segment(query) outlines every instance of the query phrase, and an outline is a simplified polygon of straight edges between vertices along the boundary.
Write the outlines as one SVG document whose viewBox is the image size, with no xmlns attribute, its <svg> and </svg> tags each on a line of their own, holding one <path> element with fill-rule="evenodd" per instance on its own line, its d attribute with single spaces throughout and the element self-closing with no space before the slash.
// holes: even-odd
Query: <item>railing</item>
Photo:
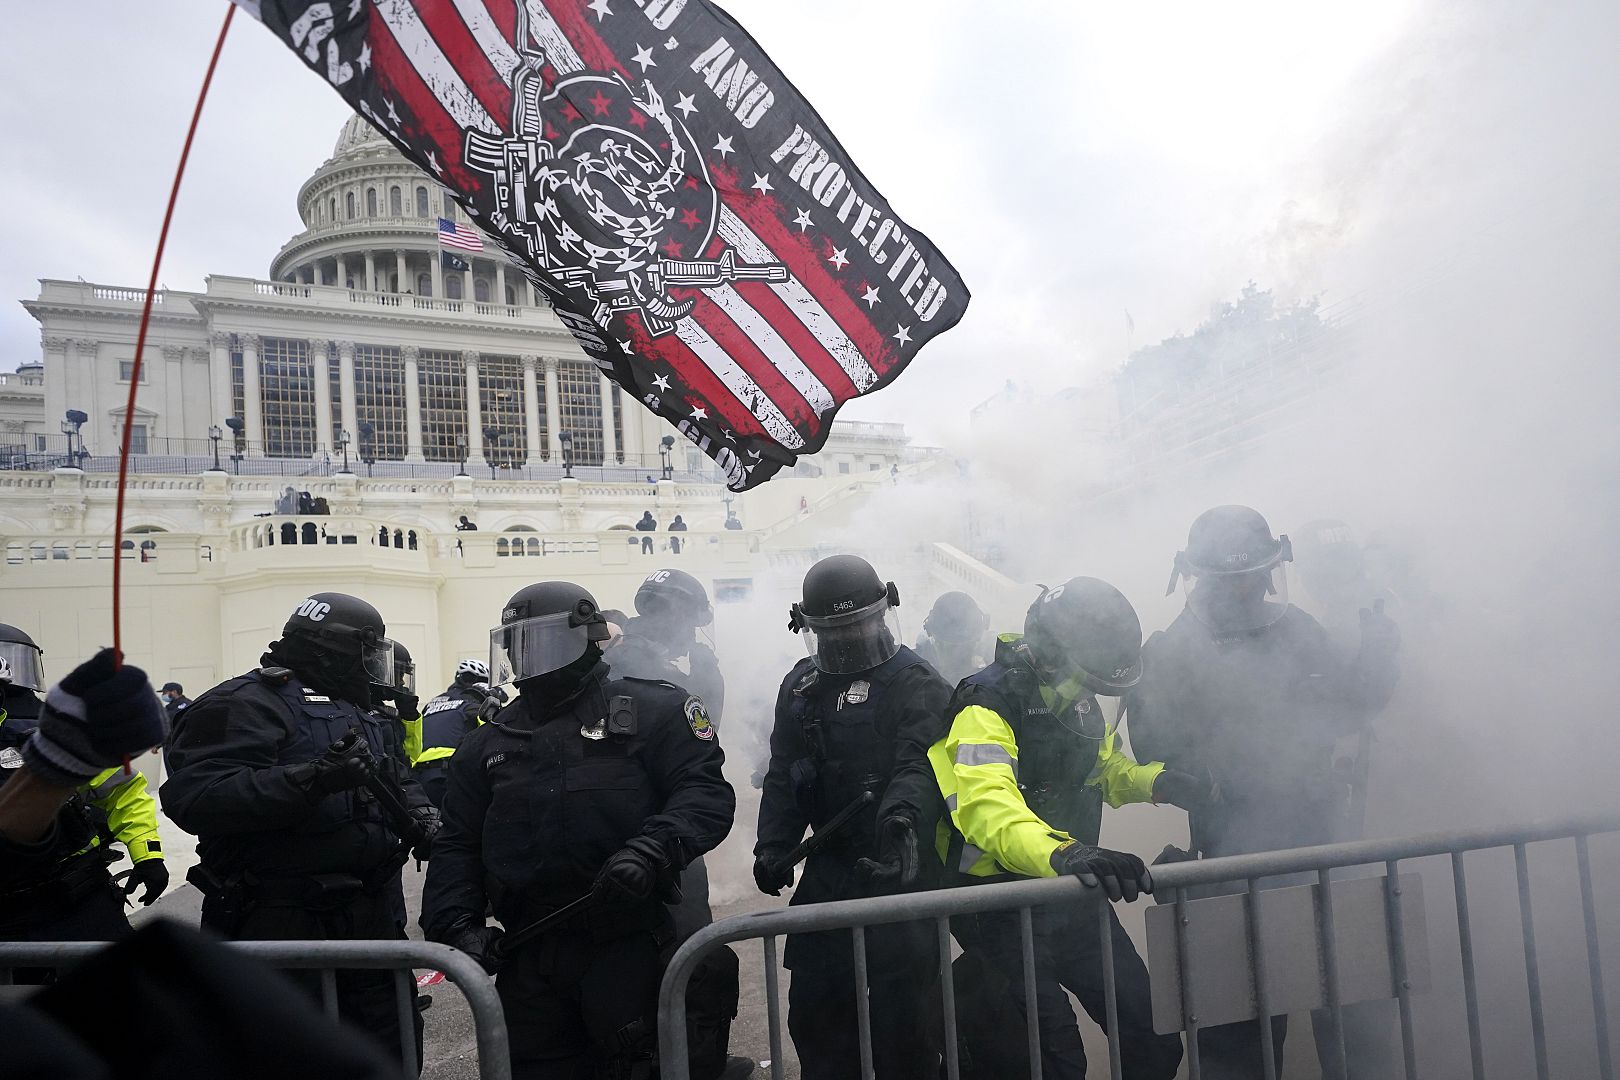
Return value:
<svg viewBox="0 0 1620 1080">
<path fill-rule="evenodd" d="M 1620 831 L 1620 815 L 1609 814 L 1514 828 L 1434 834 L 1396 840 L 1363 841 L 1171 864 L 1153 869 L 1155 898 L 1169 903 L 1149 911 L 1149 956 L 1166 960 L 1152 971 L 1154 999 L 1171 1001 L 1169 1024 L 1154 1010 L 1157 1032 L 1187 1031 L 1186 1062 L 1190 1080 L 1202 1078 L 1200 1031 L 1214 1013 L 1221 1023 L 1260 1019 L 1269 1036 L 1275 1017 L 1300 1008 L 1316 1008 L 1325 1019 L 1327 1061 L 1345 1075 L 1344 1009 L 1359 998 L 1341 993 L 1347 968 L 1382 970 L 1384 984 L 1367 998 L 1393 999 L 1397 1006 L 1400 1054 L 1407 1080 L 1420 1076 L 1415 1011 L 1417 961 L 1427 957 L 1419 874 L 1401 874 L 1403 862 L 1444 856 L 1456 918 L 1460 978 L 1469 1060 L 1475 1080 L 1487 1075 L 1477 947 L 1472 926 L 1464 853 L 1511 847 L 1514 861 L 1532 1051 L 1537 1080 L 1550 1077 L 1544 976 L 1584 981 L 1585 987 L 1560 986 L 1562 1000 L 1588 992 L 1594 1013 L 1590 1036 L 1583 1044 L 1595 1065 L 1567 1074 L 1614 1080 L 1599 926 L 1587 838 Z M 773 910 L 723 919 L 696 933 L 676 953 L 665 973 L 659 1001 L 660 1061 L 664 1080 L 687 1080 L 686 992 L 690 978 L 708 954 L 732 941 L 762 941 L 773 1079 L 784 1077 L 775 941 L 779 935 L 850 929 L 862 1075 L 872 1077 L 872 1042 L 865 930 L 868 926 L 923 920 L 935 922 L 946 1077 L 958 1080 L 960 1073 L 950 931 L 952 915 L 1018 911 L 1022 940 L 1023 1002 L 1034 1000 L 1037 968 L 1031 927 L 1033 908 L 1085 899 L 1089 894 L 1076 878 L 1064 877 L 930 891 Z M 1539 963 L 1527 847 L 1572 840 L 1587 963 L 1583 973 L 1570 967 L 1544 972 Z M 1111 909 L 1096 902 L 1105 1007 L 1100 1021 L 1108 1036 L 1111 1077 L 1120 1080 L 1122 1060 Z M 1207 973 L 1198 964 L 1212 955 L 1206 930 L 1222 916 L 1230 929 L 1234 904 L 1239 948 L 1228 933 L 1213 953 L 1244 958 Z M 1024 1008 L 1032 1078 L 1040 1079 L 1042 1037 L 1035 1008 Z M 1252 1075 L 1276 1080 L 1278 1069 L 1269 1038 L 1256 1038 Z M 1302 981 L 1277 977 L 1290 962 L 1308 965 L 1307 1001 L 1288 997 Z M 1366 921 L 1369 885 L 1380 932 L 1348 943 L 1353 926 Z M 1346 879 L 1333 871 L 1372 864 L 1384 870 L 1381 878 Z M 1567 1011 L 1557 1047 L 1566 1055 L 1578 1052 Z M 1302 888 L 1278 888 L 1280 875 L 1313 875 L 1315 882 Z M 1298 938 L 1301 905 L 1312 942 L 1305 948 Z M 1207 895 L 1218 885 L 1242 886 L 1228 895 Z"/>
<path fill-rule="evenodd" d="M 477 1048 L 480 1080 L 511 1080 L 507 1026 L 493 980 L 468 955 L 449 947 L 428 942 L 367 940 L 363 941 L 239 941 L 224 945 L 276 969 L 319 970 L 321 999 L 327 1015 L 337 1018 L 336 972 L 340 970 L 394 970 L 404 1076 L 417 1076 L 415 1027 L 412 1015 L 416 993 L 412 970 L 439 970 L 462 994 L 471 1009 Z M 12 971 L 18 968 L 65 968 L 85 960 L 108 945 L 100 942 L 54 942 L 46 943 L 0 943 L 0 984 L 10 984 Z"/>
</svg>

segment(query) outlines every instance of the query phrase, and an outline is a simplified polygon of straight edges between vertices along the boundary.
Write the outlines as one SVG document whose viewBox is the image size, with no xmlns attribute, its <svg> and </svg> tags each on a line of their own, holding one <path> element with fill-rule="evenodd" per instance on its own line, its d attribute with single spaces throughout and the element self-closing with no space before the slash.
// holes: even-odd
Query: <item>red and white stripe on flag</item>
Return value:
<svg viewBox="0 0 1620 1080">
<path fill-rule="evenodd" d="M 260 17 L 391 140 L 452 192 L 496 245 L 524 263 L 589 356 L 619 384 L 717 460 L 734 489 L 750 488 L 824 443 L 837 407 L 896 378 L 920 345 L 958 322 L 969 297 L 957 274 L 926 238 L 894 216 L 813 111 L 742 29 L 706 0 L 649 0 L 619 5 L 587 0 L 379 0 L 350 4 L 262 0 Z M 441 246 L 482 251 L 476 230 L 441 219 Z"/>
</svg>

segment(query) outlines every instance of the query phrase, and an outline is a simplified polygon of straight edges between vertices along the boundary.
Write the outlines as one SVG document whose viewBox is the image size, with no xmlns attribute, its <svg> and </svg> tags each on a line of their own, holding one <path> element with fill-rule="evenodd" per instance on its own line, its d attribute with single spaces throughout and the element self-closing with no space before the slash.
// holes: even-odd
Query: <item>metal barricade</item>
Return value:
<svg viewBox="0 0 1620 1080">
<path fill-rule="evenodd" d="M 507 1027 L 494 983 L 479 964 L 464 953 L 444 945 L 419 941 L 350 940 L 346 941 L 224 941 L 225 946 L 277 969 L 319 971 L 322 1009 L 335 1020 L 338 1015 L 336 976 L 338 970 L 393 970 L 406 1076 L 418 1075 L 413 1015 L 416 993 L 414 969 L 440 971 L 458 988 L 469 1005 L 474 1026 L 480 1080 L 511 1080 Z M 68 968 L 109 946 L 100 942 L 52 942 L 48 943 L 0 943 L 0 985 L 10 985 L 12 971 L 18 968 Z"/>
<path fill-rule="evenodd" d="M 1427 969 L 1422 913 L 1423 896 L 1412 860 L 1448 859 L 1455 906 L 1460 980 L 1474 1080 L 1487 1077 L 1478 976 L 1464 855 L 1489 849 L 1512 849 L 1535 1071 L 1538 1080 L 1549 1077 L 1548 1041 L 1527 848 L 1572 841 L 1587 959 L 1584 973 L 1557 973 L 1586 981 L 1593 1012 L 1597 1078 L 1614 1080 L 1600 936 L 1588 836 L 1620 832 L 1620 813 L 1508 828 L 1438 833 L 1393 840 L 1361 841 L 1171 864 L 1153 869 L 1159 938 L 1150 926 L 1150 955 L 1171 961 L 1150 968 L 1155 995 L 1170 994 L 1172 1023 L 1157 1030 L 1186 1032 L 1186 1076 L 1200 1080 L 1200 1007 L 1216 992 L 1224 994 L 1222 1024 L 1236 1017 L 1260 1020 L 1258 1075 L 1275 1080 L 1279 1072 L 1270 1049 L 1274 1018 L 1297 1008 L 1312 1008 L 1327 1021 L 1327 1062 L 1345 1074 L 1343 977 L 1360 985 L 1348 996 L 1365 1001 L 1368 965 L 1384 979 L 1374 996 L 1397 1003 L 1401 1063 L 1407 1080 L 1420 1077 L 1413 1000 Z M 946 1076 L 960 1080 L 949 917 L 993 911 L 1019 911 L 1031 1077 L 1041 1078 L 1032 909 L 1084 896 L 1079 880 L 1066 878 L 1017 881 L 778 909 L 726 918 L 699 931 L 680 948 L 666 970 L 659 999 L 660 1063 L 663 1080 L 688 1080 L 686 994 L 689 979 L 707 954 L 734 941 L 762 941 L 772 1080 L 783 1078 L 781 997 L 777 982 L 777 936 L 831 930 L 851 930 L 862 1075 L 873 1080 L 872 1043 L 865 932 L 867 926 L 919 920 L 936 922 Z M 1300 909 L 1295 899 L 1307 904 L 1311 1000 L 1301 1005 L 1296 970 L 1290 987 L 1277 985 L 1282 949 L 1268 948 L 1269 920 Z M 1097 903 L 1110 1077 L 1119 1080 L 1122 1072 L 1110 907 Z M 1199 925 L 1231 926 L 1232 904 L 1239 904 L 1236 946 L 1229 939 L 1220 952 L 1241 957 L 1221 970 L 1214 991 L 1197 965 Z M 1345 916 L 1365 917 L 1368 892 L 1381 909 L 1376 955 L 1340 954 Z M 1370 865 L 1383 871 L 1378 878 L 1345 878 L 1334 871 Z M 1314 878 L 1301 887 L 1274 880 L 1291 874 Z M 1335 899 L 1351 902 L 1336 920 Z M 1195 899 L 1215 885 L 1223 895 Z"/>
</svg>

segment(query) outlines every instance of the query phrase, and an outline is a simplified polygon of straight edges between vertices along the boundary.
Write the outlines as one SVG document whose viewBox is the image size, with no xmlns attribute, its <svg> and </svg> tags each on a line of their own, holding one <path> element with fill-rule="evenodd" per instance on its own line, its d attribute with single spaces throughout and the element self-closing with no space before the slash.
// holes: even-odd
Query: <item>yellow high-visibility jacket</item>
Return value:
<svg viewBox="0 0 1620 1080">
<path fill-rule="evenodd" d="M 947 868 L 980 879 L 1009 873 L 1032 877 L 1056 876 L 1049 859 L 1055 848 L 1072 839 L 1095 845 L 1102 801 L 1113 807 L 1152 800 L 1154 782 L 1165 767 L 1162 763 L 1139 764 L 1119 746 L 1118 731 L 1104 723 L 1097 701 L 1074 679 L 1057 688 L 1041 684 L 1017 635 L 1005 635 L 998 641 L 996 662 L 961 685 L 949 708 L 953 715 L 949 734 L 930 748 L 928 757 L 950 818 L 939 825 L 935 845 Z M 1031 808 L 1028 796 L 1059 811 L 1060 821 L 1048 821 Z M 1023 714 L 1013 717 L 1026 745 L 1021 786 L 1019 737 L 1003 711 Z M 1101 794 L 1094 814 L 1087 809 L 1087 788 Z"/>
</svg>

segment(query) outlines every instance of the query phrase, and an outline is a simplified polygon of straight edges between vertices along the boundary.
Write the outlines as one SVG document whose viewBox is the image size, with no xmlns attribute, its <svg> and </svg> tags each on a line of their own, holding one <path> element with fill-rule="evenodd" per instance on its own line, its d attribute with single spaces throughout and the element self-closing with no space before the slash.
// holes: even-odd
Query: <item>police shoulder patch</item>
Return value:
<svg viewBox="0 0 1620 1080">
<path fill-rule="evenodd" d="M 683 707 L 684 714 L 694 736 L 701 740 L 712 741 L 714 737 L 714 729 L 703 703 L 696 695 L 687 697 Z"/>
</svg>

